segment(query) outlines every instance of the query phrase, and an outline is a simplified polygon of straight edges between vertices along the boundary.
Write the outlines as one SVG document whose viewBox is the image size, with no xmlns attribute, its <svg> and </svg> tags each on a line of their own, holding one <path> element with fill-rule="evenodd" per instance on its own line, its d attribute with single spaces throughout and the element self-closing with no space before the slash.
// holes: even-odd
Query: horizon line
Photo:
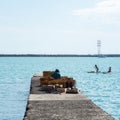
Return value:
<svg viewBox="0 0 120 120">
<path fill-rule="evenodd" d="M 56 56 L 61 57 L 97 57 L 101 56 L 110 57 L 120 57 L 120 54 L 99 54 L 101 55 L 95 54 L 0 54 L 0 57 L 8 57 L 6 56 L 10 57 L 8 56 L 13 57 L 18 57 L 16 56 L 20 57 L 18 56 L 23 57 L 21 56 L 25 57 L 29 56 L 27 57 L 33 57 L 31 56 L 36 57 L 53 57 L 51 56 L 55 57 L 53 56 L 58 57 Z"/>
</svg>

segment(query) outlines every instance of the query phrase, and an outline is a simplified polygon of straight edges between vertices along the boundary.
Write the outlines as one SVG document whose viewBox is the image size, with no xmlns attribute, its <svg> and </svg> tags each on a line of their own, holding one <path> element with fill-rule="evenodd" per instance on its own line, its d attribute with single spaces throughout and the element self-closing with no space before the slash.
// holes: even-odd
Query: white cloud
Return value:
<svg viewBox="0 0 120 120">
<path fill-rule="evenodd" d="M 94 14 L 94 13 L 98 15 L 107 14 L 116 14 L 120 13 L 120 0 L 103 0 L 99 2 L 94 6 L 95 7 L 82 9 L 75 10 L 73 11 L 73 15 L 79 15 L 77 16 L 81 15 L 85 15 Z"/>
<path fill-rule="evenodd" d="M 85 8 L 76 10 L 73 11 L 73 15 L 78 16 L 82 17 L 81 18 L 81 20 L 91 23 L 102 24 L 113 24 L 118 26 L 119 24 L 120 26 L 120 15 L 119 17 L 120 13 L 120 0 L 100 0 L 99 2 L 95 4 L 95 6 L 89 8 Z"/>
</svg>

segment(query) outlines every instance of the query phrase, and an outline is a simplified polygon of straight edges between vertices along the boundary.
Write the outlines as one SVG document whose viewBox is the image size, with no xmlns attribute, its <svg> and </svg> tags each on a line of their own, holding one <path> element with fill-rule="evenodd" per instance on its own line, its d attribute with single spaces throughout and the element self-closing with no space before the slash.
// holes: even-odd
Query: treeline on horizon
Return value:
<svg viewBox="0 0 120 120">
<path fill-rule="evenodd" d="M 84 53 L 84 55 L 76 54 L 0 54 L 0 57 L 120 57 L 120 54 L 104 54 L 100 55 L 94 54 L 90 55 L 92 54 L 85 55 Z"/>
</svg>

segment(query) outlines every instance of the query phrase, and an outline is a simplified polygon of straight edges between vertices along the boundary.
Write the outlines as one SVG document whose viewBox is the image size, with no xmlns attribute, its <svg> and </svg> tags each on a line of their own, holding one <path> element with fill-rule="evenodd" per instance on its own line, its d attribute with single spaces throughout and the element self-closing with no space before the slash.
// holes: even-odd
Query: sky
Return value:
<svg viewBox="0 0 120 120">
<path fill-rule="evenodd" d="M 0 0 L 0 54 L 98 54 L 97 47 L 97 40 L 101 40 L 101 54 L 120 54 L 120 0 Z"/>
</svg>

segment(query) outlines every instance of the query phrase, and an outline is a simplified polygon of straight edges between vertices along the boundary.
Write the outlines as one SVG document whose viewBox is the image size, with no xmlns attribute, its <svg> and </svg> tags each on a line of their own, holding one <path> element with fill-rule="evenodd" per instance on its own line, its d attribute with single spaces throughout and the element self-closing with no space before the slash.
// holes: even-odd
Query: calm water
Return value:
<svg viewBox="0 0 120 120">
<path fill-rule="evenodd" d="M 77 82 L 77 87 L 82 91 L 91 99 L 98 105 L 118 120 L 120 119 L 120 58 L 110 57 L 112 58 L 103 58 L 77 57 L 0 57 L 0 120 L 22 120 L 24 115 L 26 105 L 29 92 L 30 80 L 33 74 L 36 73 L 40 73 L 45 70 L 53 70 L 57 68 L 61 71 L 61 75 L 66 76 L 73 77 Z M 88 74 L 87 71 L 89 71 L 94 70 L 94 66 L 96 63 L 99 67 L 101 71 L 107 71 L 109 66 L 111 66 L 113 72 L 110 74 Z"/>
</svg>

